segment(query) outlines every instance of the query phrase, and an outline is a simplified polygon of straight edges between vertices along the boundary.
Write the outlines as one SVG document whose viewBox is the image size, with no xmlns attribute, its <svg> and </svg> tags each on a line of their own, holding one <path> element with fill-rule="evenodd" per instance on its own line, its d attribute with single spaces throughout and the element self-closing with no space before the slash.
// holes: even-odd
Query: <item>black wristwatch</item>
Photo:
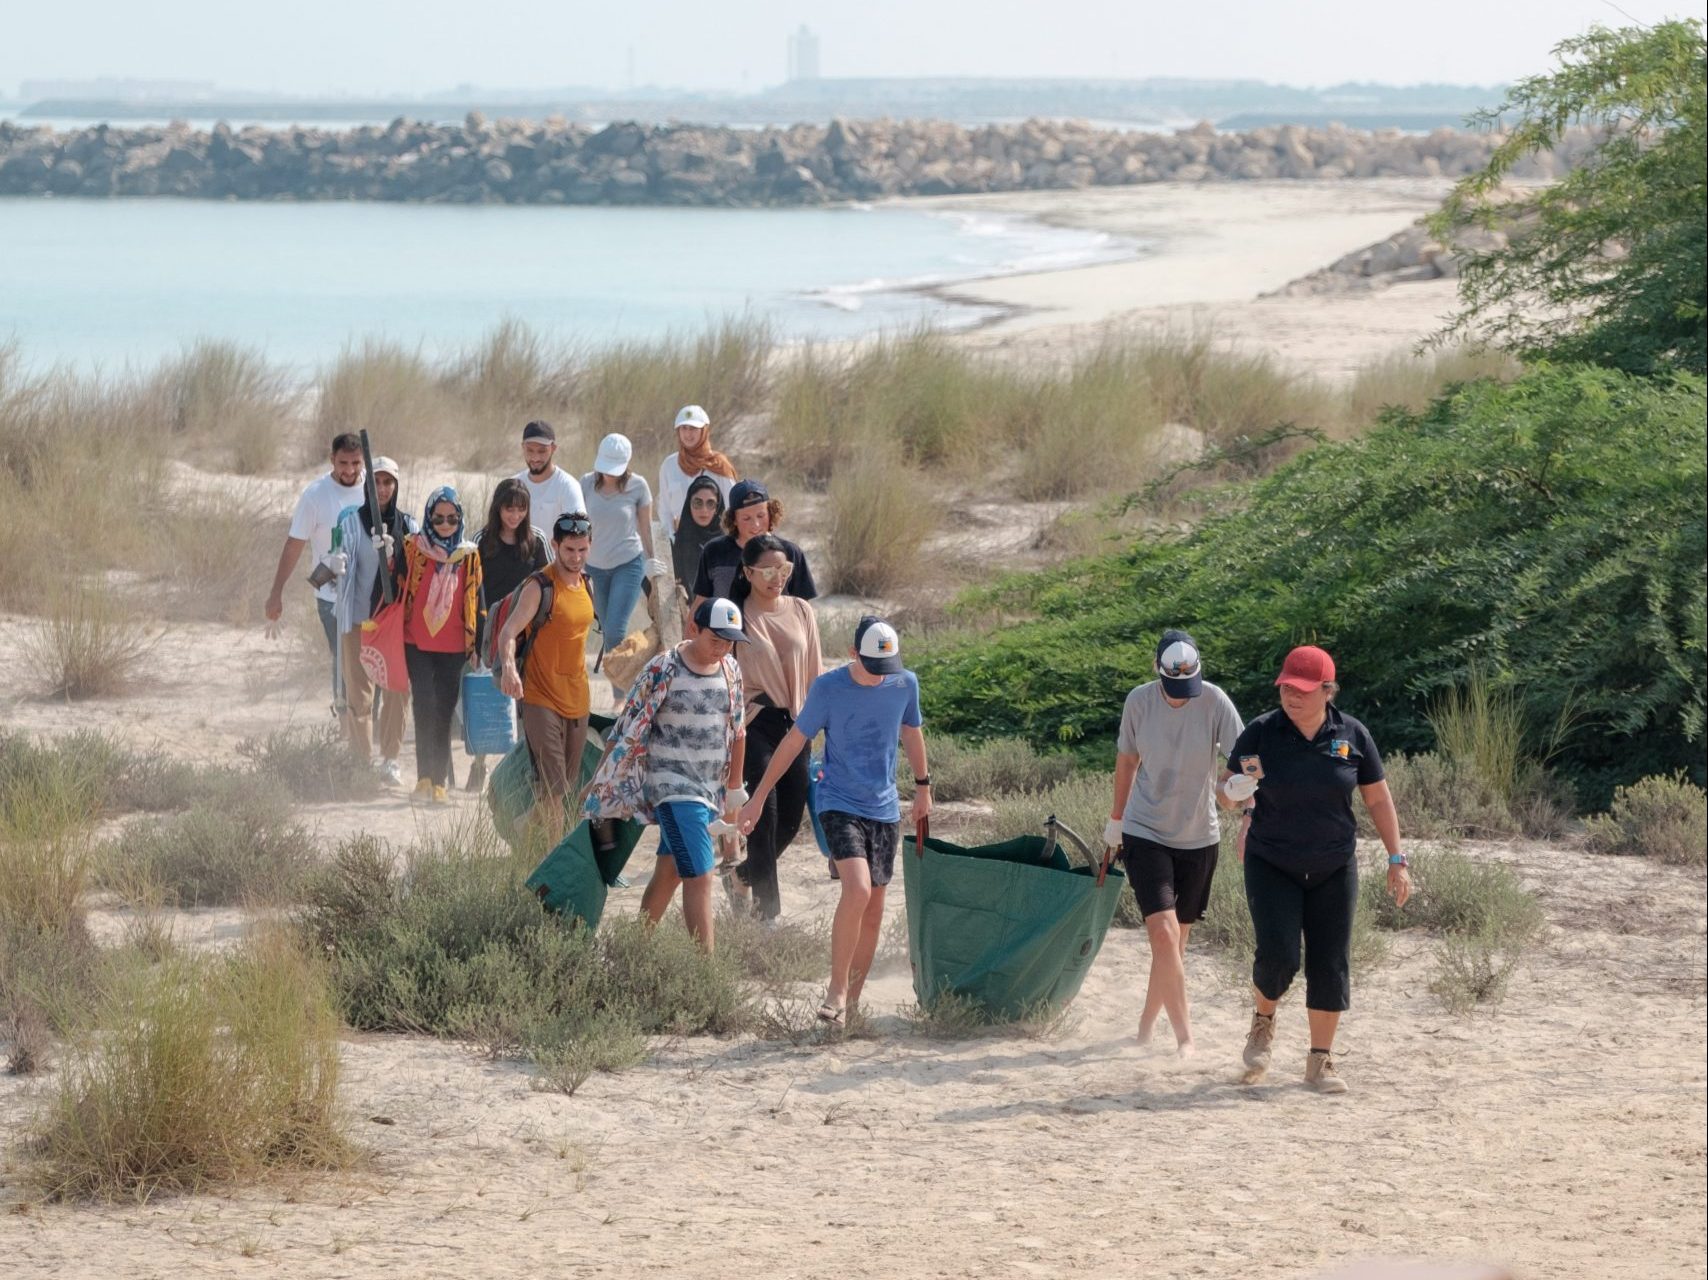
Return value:
<svg viewBox="0 0 1708 1280">
<path fill-rule="evenodd" d="M 929 774 L 923 778 L 914 778 L 914 784 L 916 788 L 931 787 L 931 780 Z"/>
</svg>

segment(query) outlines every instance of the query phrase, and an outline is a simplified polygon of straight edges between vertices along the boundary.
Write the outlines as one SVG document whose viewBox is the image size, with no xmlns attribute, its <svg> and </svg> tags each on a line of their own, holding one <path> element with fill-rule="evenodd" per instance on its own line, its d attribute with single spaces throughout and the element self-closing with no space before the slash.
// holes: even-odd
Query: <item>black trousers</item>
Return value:
<svg viewBox="0 0 1708 1280">
<path fill-rule="evenodd" d="M 405 651 L 415 726 L 415 749 L 418 780 L 424 778 L 439 786 L 448 786 L 451 766 L 451 727 L 460 692 L 460 681 L 466 658 L 461 652 L 444 653 L 424 651 L 406 643 Z"/>
<path fill-rule="evenodd" d="M 747 857 L 736 869 L 736 874 L 752 887 L 756 914 L 767 919 L 780 915 L 780 892 L 777 874 L 778 859 L 798 833 L 806 807 L 809 773 L 808 751 L 803 749 L 766 798 L 756 825 L 747 840 Z M 793 717 L 779 708 L 762 708 L 747 725 L 744 782 L 750 793 L 759 783 L 784 737 L 793 726 Z"/>
<path fill-rule="evenodd" d="M 1307 875 L 1289 872 L 1248 851 L 1244 861 L 1244 880 L 1248 905 L 1254 925 L 1256 948 L 1252 974 L 1253 985 L 1267 999 L 1278 1000 L 1286 991 L 1300 968 L 1302 939 L 1307 1009 L 1339 1012 L 1350 1008 L 1350 945 L 1358 898 L 1357 866 L 1355 858 L 1335 870 Z"/>
</svg>

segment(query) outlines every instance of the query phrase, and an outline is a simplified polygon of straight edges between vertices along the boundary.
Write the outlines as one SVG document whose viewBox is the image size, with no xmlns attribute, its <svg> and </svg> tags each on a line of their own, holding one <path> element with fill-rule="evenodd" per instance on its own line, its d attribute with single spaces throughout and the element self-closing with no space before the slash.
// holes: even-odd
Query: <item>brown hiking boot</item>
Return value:
<svg viewBox="0 0 1708 1280">
<path fill-rule="evenodd" d="M 1271 1061 L 1274 1030 L 1274 1015 L 1264 1015 L 1254 1012 L 1250 1029 L 1243 1053 L 1243 1060 L 1246 1066 L 1255 1072 L 1260 1073 L 1267 1070 Z"/>
<path fill-rule="evenodd" d="M 1330 1052 L 1312 1049 L 1308 1054 L 1304 1079 L 1306 1086 L 1324 1094 L 1341 1094 L 1348 1091 L 1348 1085 L 1336 1072 Z"/>
</svg>

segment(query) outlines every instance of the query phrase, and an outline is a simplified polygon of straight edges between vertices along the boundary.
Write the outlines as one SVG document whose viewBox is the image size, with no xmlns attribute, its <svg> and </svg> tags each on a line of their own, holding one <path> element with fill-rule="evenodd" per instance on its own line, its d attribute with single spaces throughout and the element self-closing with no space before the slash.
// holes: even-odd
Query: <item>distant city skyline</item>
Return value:
<svg viewBox="0 0 1708 1280">
<path fill-rule="evenodd" d="M 64 39 L 62 14 L 39 5 L 12 14 L 0 53 L 0 94 L 18 94 L 26 81 L 176 81 L 279 96 L 417 96 L 465 86 L 512 92 L 639 86 L 728 93 L 753 92 L 795 78 L 946 77 L 1141 79 L 1160 76 L 1261 81 L 1307 88 L 1343 82 L 1495 84 L 1545 69 L 1552 45 L 1597 23 L 1615 27 L 1679 17 L 1708 18 L 1708 1 L 1662 0 L 1438 0 L 1425 10 L 1342 0 L 1217 0 L 1191 7 L 1134 4 L 1131 0 L 937 0 L 928 6 L 885 0 L 834 10 L 770 0 L 733 0 L 713 10 L 697 0 L 657 0 L 643 9 L 551 5 L 542 0 L 493 0 L 474 22 L 460 0 L 417 0 L 404 18 L 382 0 L 302 0 L 289 14 L 202 0 L 167 0 L 149 7 L 95 0 L 80 7 L 77 39 Z"/>
</svg>

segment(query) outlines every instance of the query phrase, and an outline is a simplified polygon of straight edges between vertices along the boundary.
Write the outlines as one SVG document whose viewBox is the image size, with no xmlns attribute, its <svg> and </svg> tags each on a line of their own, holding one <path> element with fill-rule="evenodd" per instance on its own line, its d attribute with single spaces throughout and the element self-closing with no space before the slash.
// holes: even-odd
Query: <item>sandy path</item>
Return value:
<svg viewBox="0 0 1708 1280">
<path fill-rule="evenodd" d="M 1129 1038 L 1146 963 L 1137 934 L 1114 931 L 1076 1007 L 1078 1028 L 1056 1041 L 996 1037 L 952 1044 L 919 1039 L 892 1010 L 911 999 L 906 973 L 893 963 L 874 985 L 875 1038 L 799 1048 L 743 1040 L 663 1042 L 647 1066 L 590 1082 L 575 1098 L 531 1092 L 525 1067 L 489 1063 L 454 1045 L 397 1037 L 351 1036 L 346 1049 L 348 1105 L 374 1161 L 367 1173 L 260 1191 L 116 1208 L 31 1207 L 0 1219 L 17 1277 L 198 1274 L 498 1276 L 541 1264 L 568 1274 L 947 1276 L 1078 1274 L 1303 1277 L 1344 1259 L 1373 1256 L 1501 1259 L 1520 1276 L 1611 1279 L 1704 1274 L 1704 1046 L 1701 983 L 1682 980 L 1675 959 L 1701 948 L 1701 875 L 1635 862 L 1529 848 L 1516 857 L 1542 888 L 1555 928 L 1497 1013 L 1449 1018 L 1423 990 L 1432 961 L 1423 942 L 1403 937 L 1382 969 L 1362 982 L 1340 1042 L 1353 1093 L 1321 1100 L 1292 1083 L 1305 1047 L 1297 1002 L 1283 1012 L 1274 1082 L 1252 1089 L 1230 1083 L 1247 1013 L 1237 984 L 1209 957 L 1194 966 L 1201 1058 L 1186 1065 L 1138 1051 Z M 1633 939 L 1618 916 L 1584 917 L 1583 900 L 1612 895 L 1689 905 Z M 786 902 L 792 911 L 824 911 L 831 900 L 818 858 L 798 848 L 787 862 Z M 32 1085 L 5 1080 L 0 1105 L 9 1127 L 23 1116 Z M 637 889 L 618 895 L 613 910 L 632 910 Z"/>
</svg>

